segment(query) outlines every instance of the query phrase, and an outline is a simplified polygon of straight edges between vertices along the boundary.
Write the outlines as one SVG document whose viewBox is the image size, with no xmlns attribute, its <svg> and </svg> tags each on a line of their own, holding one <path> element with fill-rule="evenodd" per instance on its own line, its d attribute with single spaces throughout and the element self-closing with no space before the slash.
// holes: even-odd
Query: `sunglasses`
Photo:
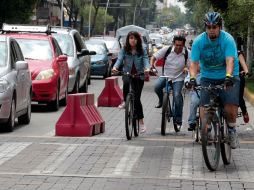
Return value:
<svg viewBox="0 0 254 190">
<path fill-rule="evenodd" d="M 215 29 L 219 26 L 215 25 L 208 25 L 205 27 L 209 30 L 211 29 Z"/>
</svg>

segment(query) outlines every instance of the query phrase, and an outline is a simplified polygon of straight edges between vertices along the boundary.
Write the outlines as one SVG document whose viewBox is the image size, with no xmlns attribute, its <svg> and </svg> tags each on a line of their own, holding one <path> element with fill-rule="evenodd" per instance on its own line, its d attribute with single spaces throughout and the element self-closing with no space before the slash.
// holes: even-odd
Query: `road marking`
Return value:
<svg viewBox="0 0 254 190">
<path fill-rule="evenodd" d="M 64 144 L 63 144 L 59 146 L 56 151 L 55 151 L 50 155 L 34 169 L 31 173 L 32 174 L 47 174 L 54 173 L 57 169 L 60 164 L 68 158 L 75 150 L 78 146 L 79 145 L 73 144 L 68 144 L 70 145 Z"/>
<path fill-rule="evenodd" d="M 3 143 L 0 147 L 0 165 L 1 165 L 8 160 L 9 160 L 14 157 L 18 154 L 28 146 L 32 144 L 33 143 L 24 142 L 20 143 L 16 142 L 12 143 Z"/>
<path fill-rule="evenodd" d="M 179 180 L 184 181 L 182 180 L 191 181 L 200 181 L 205 182 L 203 181 L 210 182 L 229 182 L 250 183 L 254 183 L 254 179 L 249 177 L 243 179 L 229 178 L 201 178 L 203 177 L 198 178 L 184 177 L 183 176 L 179 177 L 168 177 L 148 176 L 137 176 L 133 175 L 131 176 L 107 175 L 93 175 L 73 174 L 38 174 L 24 173 L 4 172 L 0 172 L 0 175 L 2 175 L 5 177 L 8 175 L 15 176 L 13 175 L 20 176 L 38 176 L 57 177 L 69 177 L 88 178 L 98 178 L 96 179 L 102 178 L 106 178 L 125 179 L 138 179 L 164 180 Z"/>
<path fill-rule="evenodd" d="M 122 175 L 124 174 L 130 176 L 128 175 L 132 175 L 131 174 L 133 167 L 135 164 L 139 159 L 143 152 L 144 148 L 145 147 L 135 146 L 128 146 L 127 149 L 119 162 L 115 168 L 113 172 L 113 174 L 118 175 Z"/>
<path fill-rule="evenodd" d="M 174 148 L 172 161 L 171 166 L 170 173 L 169 177 L 177 177 L 177 178 L 182 176 L 187 177 L 191 177 L 192 173 L 192 159 L 186 159 L 186 156 L 191 157 L 192 157 L 192 148 Z"/>
</svg>

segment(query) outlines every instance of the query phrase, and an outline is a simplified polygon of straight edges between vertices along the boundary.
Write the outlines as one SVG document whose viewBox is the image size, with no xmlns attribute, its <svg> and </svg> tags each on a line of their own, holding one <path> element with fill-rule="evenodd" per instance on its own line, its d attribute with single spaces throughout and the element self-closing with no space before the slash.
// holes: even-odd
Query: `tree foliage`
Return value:
<svg viewBox="0 0 254 190">
<path fill-rule="evenodd" d="M 27 23 L 30 21 L 30 17 L 31 17 L 33 13 L 33 9 L 37 1 L 38 0 L 1 0 L 0 3 L 0 26 L 3 22 L 10 23 Z"/>
</svg>

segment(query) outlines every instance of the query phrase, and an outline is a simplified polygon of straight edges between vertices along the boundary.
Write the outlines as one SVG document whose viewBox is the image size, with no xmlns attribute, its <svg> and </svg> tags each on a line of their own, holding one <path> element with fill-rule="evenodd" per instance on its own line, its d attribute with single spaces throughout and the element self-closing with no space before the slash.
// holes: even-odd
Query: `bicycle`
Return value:
<svg viewBox="0 0 254 190">
<path fill-rule="evenodd" d="M 196 118 L 196 126 L 194 131 L 193 129 L 193 134 L 195 141 L 195 142 L 200 143 L 201 143 L 201 123 L 200 112 L 200 108 L 199 106 L 197 111 Z M 197 95 L 197 96 L 200 100 L 200 93 L 199 95 L 200 89 L 195 89 L 195 91 Z"/>
<path fill-rule="evenodd" d="M 224 84 L 219 85 L 204 87 L 195 87 L 196 89 L 198 88 L 206 90 L 210 93 L 211 97 L 210 100 L 210 104 L 204 105 L 205 111 L 204 115 L 204 119 L 202 123 L 201 135 L 202 149 L 203 156 L 207 167 L 210 171 L 215 171 L 217 168 L 219 163 L 220 155 L 221 154 L 223 162 L 226 165 L 230 164 L 231 154 L 231 149 L 228 136 L 228 130 L 226 126 L 225 114 L 223 108 L 222 104 L 219 97 L 219 91 L 224 89 Z"/>
<path fill-rule="evenodd" d="M 133 92 L 132 89 L 131 89 L 129 93 L 128 93 L 126 97 L 125 108 L 125 126 L 126 136 L 127 140 L 131 140 L 132 138 L 133 133 L 136 138 L 139 134 L 139 119 L 138 119 L 136 114 L 134 114 L 134 105 L 135 97 Z M 122 74 L 130 78 L 130 80 L 129 84 L 131 84 L 133 78 L 138 77 L 142 75 L 144 75 L 144 73 L 133 74 L 127 73 L 122 72 Z"/>
<path fill-rule="evenodd" d="M 163 95 L 162 110 L 161 130 L 161 135 L 165 136 L 166 132 L 166 126 L 167 122 L 170 122 L 171 117 L 173 117 L 172 111 L 172 107 L 174 104 L 174 102 L 172 106 L 171 106 L 170 97 L 170 89 L 173 89 L 172 83 L 172 79 L 173 80 L 179 77 L 179 76 L 184 73 L 182 71 L 180 74 L 175 77 L 170 79 L 170 77 L 168 76 L 160 76 L 161 78 L 165 78 L 166 80 L 166 85 L 165 90 Z M 175 123 L 173 123 L 174 128 L 175 132 L 179 132 L 181 128 L 180 124 L 179 126 Z M 174 121 L 174 118 L 173 119 Z"/>
</svg>

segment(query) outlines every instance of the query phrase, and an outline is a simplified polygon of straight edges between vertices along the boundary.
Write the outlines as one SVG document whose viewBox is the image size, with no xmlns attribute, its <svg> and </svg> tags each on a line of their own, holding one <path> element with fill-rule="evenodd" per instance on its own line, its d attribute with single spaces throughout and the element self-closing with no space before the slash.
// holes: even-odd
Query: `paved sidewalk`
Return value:
<svg viewBox="0 0 254 190">
<path fill-rule="evenodd" d="M 203 160 L 200 144 L 194 142 L 192 138 L 192 133 L 187 131 L 188 97 L 185 97 L 184 115 L 184 119 L 182 131 L 176 134 L 173 129 L 172 123 L 168 129 L 166 136 L 160 136 L 160 130 L 161 110 L 153 108 L 157 102 L 157 98 L 153 91 L 153 77 L 150 82 L 146 82 L 142 96 L 142 100 L 144 108 L 145 120 L 148 130 L 146 133 L 130 141 L 126 141 L 124 126 L 124 111 L 117 108 L 109 107 L 99 107 L 98 109 L 102 115 L 106 122 L 105 133 L 91 137 L 57 137 L 53 136 L 49 137 L 17 137 L 5 135 L 1 136 L 0 143 L 0 189 L 6 189 L 15 190 L 24 189 L 53 190 L 64 189 L 93 190 L 110 189 L 137 190 L 141 189 L 145 190 L 154 189 L 162 190 L 167 189 L 187 190 L 191 189 L 195 190 L 208 189 L 214 190 L 219 189 L 223 190 L 232 189 L 254 189 L 254 138 L 253 122 L 254 108 L 247 102 L 250 118 L 250 124 L 244 126 L 241 117 L 238 121 L 239 126 L 238 130 L 241 144 L 240 148 L 232 151 L 232 161 L 230 165 L 224 166 L 220 160 L 218 171 L 214 172 L 208 171 Z M 96 81 L 96 85 L 91 87 L 90 91 L 98 96 L 104 86 L 104 80 Z M 121 85 L 121 80 L 119 77 L 119 82 Z"/>
</svg>

